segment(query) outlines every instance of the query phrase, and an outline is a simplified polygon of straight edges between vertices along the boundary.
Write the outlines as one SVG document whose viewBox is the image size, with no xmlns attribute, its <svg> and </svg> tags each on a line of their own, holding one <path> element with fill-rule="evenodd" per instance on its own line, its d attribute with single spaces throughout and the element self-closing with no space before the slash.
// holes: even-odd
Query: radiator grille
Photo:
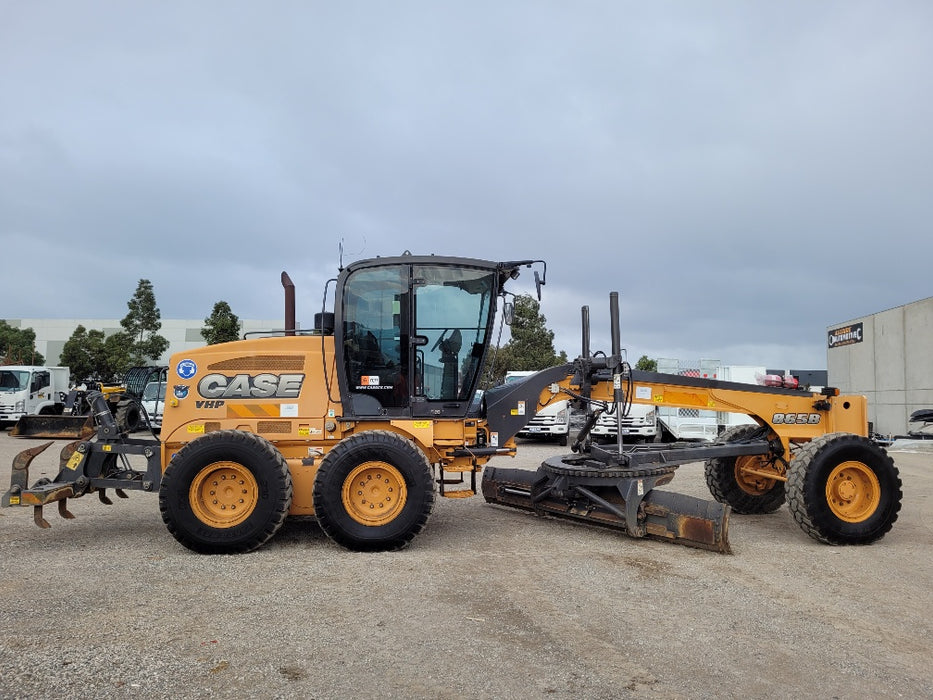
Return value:
<svg viewBox="0 0 933 700">
<path fill-rule="evenodd" d="M 287 421 L 259 421 L 257 424 L 257 433 L 264 433 L 287 434 L 291 433 L 291 422 Z"/>
<path fill-rule="evenodd" d="M 208 369 L 212 371 L 302 371 L 304 367 L 304 357 L 300 355 L 291 356 L 269 355 L 255 355 L 228 359 L 211 364 Z"/>
</svg>

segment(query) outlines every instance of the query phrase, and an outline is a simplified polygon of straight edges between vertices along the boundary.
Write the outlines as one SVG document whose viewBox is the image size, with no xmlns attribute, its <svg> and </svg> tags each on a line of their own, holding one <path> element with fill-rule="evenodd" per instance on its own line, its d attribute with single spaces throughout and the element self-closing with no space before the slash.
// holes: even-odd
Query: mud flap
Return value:
<svg viewBox="0 0 933 700">
<path fill-rule="evenodd" d="M 635 477 L 609 476 L 601 480 L 588 477 L 583 484 L 571 478 L 555 478 L 541 470 L 535 471 L 486 467 L 483 474 L 482 489 L 486 502 L 529 510 L 539 514 L 569 518 L 600 526 L 621 530 L 634 537 L 644 537 L 727 554 L 732 554 L 728 539 L 728 526 L 731 509 L 728 505 L 644 486 L 646 480 Z"/>
</svg>

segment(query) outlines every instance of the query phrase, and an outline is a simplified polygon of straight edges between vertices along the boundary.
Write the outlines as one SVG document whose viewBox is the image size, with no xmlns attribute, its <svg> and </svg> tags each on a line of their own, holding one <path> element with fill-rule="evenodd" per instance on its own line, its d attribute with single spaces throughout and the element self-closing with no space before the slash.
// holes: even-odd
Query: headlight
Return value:
<svg viewBox="0 0 933 700">
<path fill-rule="evenodd" d="M 15 403 L 14 412 L 25 412 L 25 400 L 23 399 L 24 400 L 20 400 Z"/>
<path fill-rule="evenodd" d="M 555 419 L 559 422 L 566 422 L 568 415 L 567 409 L 561 409 L 557 414 Z"/>
</svg>

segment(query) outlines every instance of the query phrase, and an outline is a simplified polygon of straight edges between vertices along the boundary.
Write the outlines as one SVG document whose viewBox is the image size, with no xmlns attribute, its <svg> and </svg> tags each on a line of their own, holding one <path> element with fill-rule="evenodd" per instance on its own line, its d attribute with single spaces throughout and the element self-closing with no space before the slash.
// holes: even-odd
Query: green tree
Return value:
<svg viewBox="0 0 933 700">
<path fill-rule="evenodd" d="M 226 301 L 219 301 L 214 305 L 211 315 L 205 319 L 205 326 L 201 332 L 208 345 L 212 345 L 225 342 L 238 340 L 242 324 L 237 315 L 234 314 Z"/>
<path fill-rule="evenodd" d="M 654 359 L 649 359 L 646 355 L 642 355 L 637 362 L 635 366 L 635 370 L 640 370 L 653 372 L 657 372 L 657 361 Z"/>
<path fill-rule="evenodd" d="M 143 365 L 150 361 L 157 361 L 169 347 L 169 341 L 156 332 L 161 328 L 160 311 L 156 304 L 153 286 L 148 279 L 140 279 L 136 291 L 128 304 L 129 313 L 120 321 L 129 344 L 129 353 L 130 363 L 134 365 Z"/>
<path fill-rule="evenodd" d="M 44 356 L 36 351 L 35 340 L 35 333 L 32 328 L 16 328 L 12 326 L 5 320 L 0 320 L 0 364 L 25 364 L 44 365 L 45 361 Z"/>
<path fill-rule="evenodd" d="M 102 330 L 88 330 L 80 324 L 64 346 L 60 358 L 61 363 L 70 368 L 72 376 L 76 381 L 97 380 L 106 382 L 121 381 L 127 370 L 131 366 L 128 336 L 121 332 L 106 337 Z"/>
<path fill-rule="evenodd" d="M 78 325 L 63 347 L 60 357 L 60 363 L 70 368 L 73 380 L 80 381 L 97 377 L 97 355 L 92 346 L 92 340 L 88 331 L 83 325 Z M 102 337 L 103 332 L 98 331 Z"/>
<path fill-rule="evenodd" d="M 566 352 L 556 353 L 554 347 L 554 332 L 547 328 L 545 316 L 540 313 L 540 304 L 530 295 L 515 296 L 513 318 L 510 326 L 511 338 L 507 344 L 498 350 L 490 353 L 484 373 L 483 386 L 491 386 L 502 382 L 507 371 L 536 371 L 568 362 Z"/>
<path fill-rule="evenodd" d="M 102 341 L 99 363 L 99 378 L 103 381 L 122 381 L 127 371 L 131 366 L 145 364 L 140 357 L 133 357 L 129 335 L 122 332 L 114 333 L 104 338 L 104 331 L 97 331 Z M 153 359 L 158 359 L 168 346 L 168 341 L 158 336 L 165 341 L 165 346 Z"/>
</svg>

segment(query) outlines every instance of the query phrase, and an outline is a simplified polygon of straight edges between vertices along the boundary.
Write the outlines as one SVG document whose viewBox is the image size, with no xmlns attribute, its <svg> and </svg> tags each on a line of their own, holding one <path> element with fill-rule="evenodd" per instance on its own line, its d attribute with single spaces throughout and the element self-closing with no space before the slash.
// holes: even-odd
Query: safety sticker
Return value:
<svg viewBox="0 0 933 700">
<path fill-rule="evenodd" d="M 205 433 L 205 428 L 204 424 L 192 424 L 187 426 L 187 433 Z"/>
<path fill-rule="evenodd" d="M 635 398 L 643 400 L 651 400 L 651 387 L 645 386 L 640 386 L 636 385 L 635 390 Z"/>
<path fill-rule="evenodd" d="M 193 360 L 187 359 L 183 359 L 176 365 L 176 371 L 179 377 L 186 380 L 194 377 L 197 372 L 197 365 Z"/>
<path fill-rule="evenodd" d="M 70 470 L 74 470 L 83 459 L 83 455 L 79 452 L 74 452 L 64 467 Z"/>
<path fill-rule="evenodd" d="M 280 417 L 298 417 L 298 404 L 293 404 L 291 403 L 285 404 L 284 403 L 280 405 Z"/>
</svg>

